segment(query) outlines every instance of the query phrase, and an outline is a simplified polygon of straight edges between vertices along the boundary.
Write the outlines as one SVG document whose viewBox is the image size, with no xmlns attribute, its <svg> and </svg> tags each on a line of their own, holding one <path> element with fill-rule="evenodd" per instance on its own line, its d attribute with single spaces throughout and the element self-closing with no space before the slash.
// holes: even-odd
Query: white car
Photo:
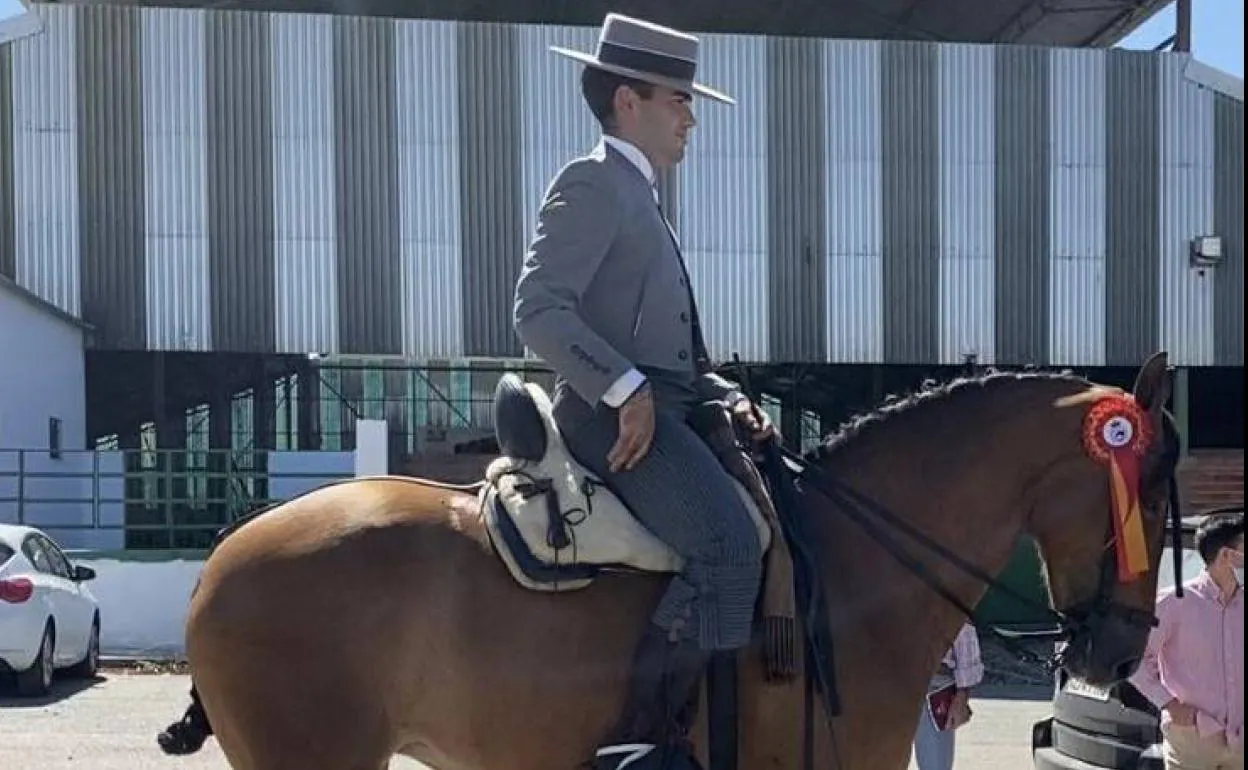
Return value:
<svg viewBox="0 0 1248 770">
<path fill-rule="evenodd" d="M 14 674 L 19 695 L 40 696 L 48 693 L 55 671 L 67 671 L 72 676 L 91 678 L 97 674 L 99 656 L 100 613 L 98 603 L 86 584 L 96 573 L 88 567 L 71 564 L 63 552 L 44 532 L 32 527 L 0 524 L 0 675 Z"/>
</svg>

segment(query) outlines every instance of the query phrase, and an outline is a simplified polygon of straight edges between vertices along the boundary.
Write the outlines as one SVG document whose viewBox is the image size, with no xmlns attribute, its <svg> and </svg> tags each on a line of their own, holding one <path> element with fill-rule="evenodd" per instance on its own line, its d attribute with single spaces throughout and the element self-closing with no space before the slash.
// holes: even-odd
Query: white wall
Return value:
<svg viewBox="0 0 1248 770">
<path fill-rule="evenodd" d="M 101 619 L 101 653 L 107 656 L 137 656 L 155 659 L 181 658 L 185 652 L 184 630 L 191 593 L 204 563 L 200 560 L 136 561 L 105 556 L 83 558 L 71 553 L 71 561 L 95 569 L 98 577 L 86 585 L 99 602 Z"/>
<path fill-rule="evenodd" d="M 16 522 L 18 498 L 44 500 L 43 510 L 22 510 L 33 524 L 92 524 L 89 502 L 93 493 L 92 471 L 98 459 L 86 452 L 86 418 L 84 328 L 0 278 L 0 521 Z M 59 418 L 61 457 L 55 458 L 49 454 L 49 420 Z M 70 538 L 70 546 L 116 547 L 105 531 L 96 530 L 90 543 Z M 87 504 L 52 502 L 65 499 L 83 501 Z"/>
<path fill-rule="evenodd" d="M 0 449 L 48 449 L 49 417 L 61 419 L 62 447 L 69 450 L 86 448 L 84 332 L 82 328 L 46 309 L 0 279 Z"/>
</svg>

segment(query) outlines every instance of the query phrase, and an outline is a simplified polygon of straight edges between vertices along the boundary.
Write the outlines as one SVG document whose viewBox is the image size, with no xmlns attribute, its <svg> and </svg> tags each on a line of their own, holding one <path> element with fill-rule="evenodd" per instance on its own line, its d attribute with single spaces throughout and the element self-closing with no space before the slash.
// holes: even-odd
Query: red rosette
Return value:
<svg viewBox="0 0 1248 770">
<path fill-rule="evenodd" d="M 1139 506 L 1139 460 L 1146 452 L 1152 440 L 1152 427 L 1147 415 L 1130 394 L 1119 394 L 1104 398 L 1096 402 L 1085 416 L 1082 433 L 1084 449 L 1095 460 L 1108 466 L 1119 581 L 1130 582 L 1148 571 L 1148 553 Z"/>
</svg>

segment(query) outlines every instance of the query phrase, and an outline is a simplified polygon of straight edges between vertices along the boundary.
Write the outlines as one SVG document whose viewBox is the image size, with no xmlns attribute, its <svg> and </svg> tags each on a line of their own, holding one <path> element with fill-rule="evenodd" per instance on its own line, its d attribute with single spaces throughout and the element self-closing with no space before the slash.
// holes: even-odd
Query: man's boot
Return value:
<svg viewBox="0 0 1248 770">
<path fill-rule="evenodd" d="M 682 742 L 684 730 L 677 720 L 687 712 L 689 701 L 701 680 L 707 657 L 698 647 L 696 640 L 670 641 L 666 632 L 650 622 L 635 654 L 624 710 L 609 737 L 596 754 L 593 770 L 702 770 Z"/>
</svg>

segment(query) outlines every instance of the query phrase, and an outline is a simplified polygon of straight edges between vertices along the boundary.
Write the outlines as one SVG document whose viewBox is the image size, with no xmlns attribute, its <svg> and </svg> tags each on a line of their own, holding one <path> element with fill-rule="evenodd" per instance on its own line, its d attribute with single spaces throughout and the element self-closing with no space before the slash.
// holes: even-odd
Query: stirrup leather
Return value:
<svg viewBox="0 0 1248 770">
<path fill-rule="evenodd" d="M 639 743 L 625 743 L 604 747 L 597 750 L 596 757 L 601 759 L 623 754 L 629 754 L 614 770 L 623 770 L 640 761 L 656 749 L 655 744 Z"/>
</svg>

